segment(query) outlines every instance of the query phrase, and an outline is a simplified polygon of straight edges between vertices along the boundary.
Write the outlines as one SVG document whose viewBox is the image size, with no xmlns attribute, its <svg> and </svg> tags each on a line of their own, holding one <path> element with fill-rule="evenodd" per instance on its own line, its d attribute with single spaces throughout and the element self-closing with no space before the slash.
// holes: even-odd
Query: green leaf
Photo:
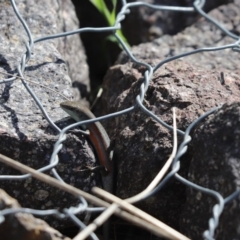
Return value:
<svg viewBox="0 0 240 240">
<path fill-rule="evenodd" d="M 111 17 L 110 15 L 111 19 L 111 25 L 112 27 L 115 23 L 116 19 L 116 1 L 115 0 L 111 1 L 113 2 L 113 9 L 111 13 Z"/>
<path fill-rule="evenodd" d="M 121 38 L 128 48 L 131 46 L 129 45 L 127 40 L 123 34 L 123 31 L 122 33 L 121 29 L 117 30 L 116 32 L 120 38 Z M 121 44 L 119 44 L 121 47 L 122 48 Z"/>
<path fill-rule="evenodd" d="M 107 35 L 106 40 L 108 40 L 115 43 L 119 46 L 119 48 L 123 50 L 123 48 L 119 41 L 118 42 L 117 38 L 112 34 L 108 36 Z M 121 30 L 117 30 L 117 33 L 120 38 L 121 36 L 121 38 L 128 48 L 129 47 L 130 47 L 127 41 L 127 40 L 123 34 Z"/>
<path fill-rule="evenodd" d="M 115 24 L 116 18 L 116 14 L 117 0 L 112 0 L 112 3 L 113 7 L 111 12 L 110 12 L 105 3 L 104 0 L 89 0 L 98 10 L 105 18 L 106 19 L 109 26 L 113 26 Z M 129 47 L 129 45 L 126 38 L 125 37 L 122 32 L 120 28 L 119 30 L 116 31 L 116 32 L 121 39 L 123 40 L 125 44 Z M 120 44 L 114 36 L 115 35 L 111 35 L 107 37 L 107 39 L 118 44 L 119 47 L 122 48 L 121 44 Z"/>
</svg>

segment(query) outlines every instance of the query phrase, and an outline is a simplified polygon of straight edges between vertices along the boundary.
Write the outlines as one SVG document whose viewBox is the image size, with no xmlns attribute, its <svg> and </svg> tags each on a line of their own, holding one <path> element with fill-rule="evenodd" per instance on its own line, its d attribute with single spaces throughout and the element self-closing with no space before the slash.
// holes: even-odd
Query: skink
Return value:
<svg viewBox="0 0 240 240">
<path fill-rule="evenodd" d="M 90 132 L 89 138 L 95 149 L 99 160 L 101 165 L 104 166 L 106 170 L 106 174 L 102 174 L 103 187 L 106 191 L 111 192 L 113 191 L 113 182 L 112 159 L 112 154 L 109 150 L 110 144 L 110 140 L 108 135 L 104 128 L 100 122 L 96 122 L 88 124 L 87 125 L 82 127 L 87 128 Z M 77 101 L 66 101 L 60 104 L 60 105 L 62 109 L 66 112 L 76 121 L 81 121 L 95 118 L 94 114 L 88 109 L 80 105 L 81 104 Z"/>
</svg>

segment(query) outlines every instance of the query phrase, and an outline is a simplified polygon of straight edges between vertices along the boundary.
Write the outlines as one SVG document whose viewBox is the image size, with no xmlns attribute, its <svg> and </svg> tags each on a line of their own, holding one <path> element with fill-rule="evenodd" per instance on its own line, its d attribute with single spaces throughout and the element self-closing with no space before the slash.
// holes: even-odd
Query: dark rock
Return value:
<svg viewBox="0 0 240 240">
<path fill-rule="evenodd" d="M 128 40 L 132 45 L 136 45 L 144 42 L 148 42 L 160 37 L 166 34 L 174 35 L 181 31 L 195 22 L 200 16 L 197 12 L 182 12 L 178 11 L 156 10 L 147 7 L 142 6 L 138 7 L 131 7 L 131 13 L 126 15 L 126 19 L 122 23 L 124 32 Z M 193 1 L 185 0 L 149 0 L 145 0 L 141 2 L 143 2 L 155 5 L 183 7 L 193 7 Z M 203 10 L 207 12 L 222 5 L 234 1 L 230 0 L 212 1 L 206 1 Z M 128 2 L 137 2 L 136 0 L 132 0 Z"/>
<path fill-rule="evenodd" d="M 0 153 L 12 158 L 36 169 L 43 167 L 49 164 L 54 145 L 58 139 L 57 134 L 44 118 L 42 113 L 19 79 L 14 82 L 0 85 Z M 63 94 L 71 99 L 74 95 L 71 89 L 71 77 L 74 82 L 78 81 L 88 89 L 88 69 L 86 65 L 84 52 L 77 35 L 35 43 L 30 60 L 27 64 L 24 74 L 27 79 L 36 81 Z M 42 1 L 40 5 L 35 1 L 17 1 L 19 10 L 32 32 L 34 39 L 44 36 L 78 28 L 78 22 L 73 11 L 73 7 L 69 1 Z M 79 172 L 89 166 L 95 166 L 96 160 L 91 146 L 81 134 L 69 134 L 59 155 L 59 163 L 56 167 L 59 174 L 66 182 L 89 192 L 92 186 L 101 185 L 99 173 Z M 23 207 L 39 209 L 67 208 L 77 204 L 79 200 L 74 197 L 31 178 L 21 181 L 0 179 L 0 186 L 19 201 Z M 27 41 L 26 34 L 22 26 L 17 18 L 9 1 L 0 1 L 1 26 L 0 39 L 0 69 L 6 72 L 16 73 L 15 68 L 19 65 L 21 56 L 26 52 L 24 41 Z M 61 129 L 74 121 L 63 119 L 66 115 L 60 108 L 59 103 L 65 100 L 62 96 L 36 84 L 28 83 L 37 96 L 50 117 Z M 0 170 L 1 177 L 12 175 L 21 175 L 21 173 L 0 163 Z M 52 226 L 59 226 L 64 223 L 55 218 L 48 220 Z M 7 77 L 1 75 L 2 79 Z"/>
<path fill-rule="evenodd" d="M 238 72 L 226 72 L 226 85 L 222 85 L 218 78 L 220 72 L 204 70 L 186 63 L 182 60 L 177 60 L 163 66 L 155 72 L 145 96 L 144 104 L 146 108 L 150 110 L 167 123 L 172 125 L 172 113 L 171 109 L 174 105 L 177 109 L 177 128 L 184 130 L 197 118 L 204 113 L 214 107 L 228 102 L 239 101 L 239 90 L 237 86 L 240 81 Z M 172 150 L 172 133 L 143 113 L 139 108 L 134 111 L 114 118 L 109 121 L 104 121 L 107 130 L 113 142 L 115 142 L 115 150 L 114 160 L 117 165 L 117 185 L 116 192 L 119 197 L 126 198 L 137 194 L 147 186 L 161 168 L 169 156 Z M 136 97 L 139 92 L 139 87 L 142 82 L 142 73 L 144 69 L 138 66 L 134 63 L 128 62 L 124 64 L 118 64 L 110 69 L 105 78 L 104 86 L 106 86 L 102 97 L 102 106 L 98 107 L 104 110 L 103 106 L 108 107 L 106 111 L 102 111 L 102 114 L 114 112 L 133 106 L 136 102 Z M 178 225 L 180 210 L 182 205 L 185 201 L 185 187 L 176 181 L 170 181 L 160 193 L 139 204 L 141 208 L 156 217 L 178 230 Z M 188 151 L 187 155 L 183 157 L 181 165 L 180 174 L 186 177 L 191 151 Z M 160 61 L 160 59 L 152 58 L 146 54 L 145 49 L 139 46 L 139 54 L 145 61 L 154 65 Z"/>
<path fill-rule="evenodd" d="M 195 54 L 161 66 L 154 74 L 144 98 L 144 106 L 154 113 L 167 123 L 172 125 L 172 114 L 171 109 L 174 105 L 177 109 L 177 128 L 184 130 L 196 119 L 201 115 L 214 107 L 239 100 L 239 54 L 229 50 Z M 115 151 L 114 160 L 117 165 L 117 181 L 116 192 L 119 197 L 126 198 L 135 195 L 145 188 L 161 168 L 170 155 L 172 148 L 172 133 L 144 114 L 140 109 L 104 122 L 111 139 L 115 144 Z M 236 41 L 222 35 L 224 34 L 210 23 L 201 18 L 197 23 L 173 37 L 166 35 L 154 41 L 131 48 L 131 52 L 137 60 L 156 66 L 160 61 L 177 54 L 203 47 L 219 46 Z M 143 81 L 143 74 L 146 69 L 136 63 L 132 63 L 125 52 L 119 56 L 116 65 L 110 68 L 104 80 L 104 90 L 100 107 L 102 115 L 119 111 L 135 105 L 140 85 Z M 185 201 L 185 186 L 176 181 L 169 181 L 159 194 L 137 205 L 144 210 L 178 230 L 181 208 Z M 238 14 L 240 5 L 238 0 L 233 4 L 228 4 L 212 11 L 209 15 L 216 18 L 219 22 L 223 22 L 228 29 L 239 35 L 239 27 Z M 192 155 L 192 150 L 190 146 L 188 152 L 181 159 L 180 175 L 187 177 L 188 168 Z M 178 141 L 183 140 L 179 137 Z"/>
<path fill-rule="evenodd" d="M 240 144 L 239 135 L 240 103 L 238 103 L 227 104 L 210 117 L 194 132 L 192 145 L 193 149 L 193 155 L 188 176 L 189 180 L 201 186 L 217 191 L 225 198 L 240 189 Z M 187 195 L 187 200 L 181 218 L 181 228 L 184 233 L 192 239 L 202 239 L 202 233 L 209 228 L 208 221 L 213 215 L 212 210 L 213 206 L 217 203 L 216 199 L 206 194 L 188 188 Z M 216 230 L 215 239 L 240 239 L 239 227 L 240 223 L 239 214 L 240 209 L 239 204 L 239 197 L 225 205 L 223 212 L 220 217 L 219 225 Z"/>
<path fill-rule="evenodd" d="M 194 24 L 183 31 L 173 36 L 165 35 L 148 43 L 142 44 L 131 49 L 132 54 L 139 60 L 154 59 L 163 59 L 174 56 L 201 48 L 212 47 L 217 47 L 232 44 L 236 41 L 226 35 L 214 25 L 203 18 L 201 18 Z M 218 69 L 222 71 L 226 69 L 233 70 L 239 69 L 238 63 L 240 59 L 238 52 L 235 52 L 230 49 L 226 49 L 224 50 L 203 52 L 184 57 L 184 61 L 188 62 L 204 69 Z M 240 33 L 239 13 L 240 9 L 240 1 L 236 0 L 234 3 L 221 6 L 215 9 L 208 14 L 210 16 L 219 22 L 224 27 L 238 36 Z M 129 60 L 124 51 L 117 60 L 123 62 Z M 142 51 L 138 51 L 140 47 Z"/>
<path fill-rule="evenodd" d="M 195 54 L 172 62 L 162 66 L 155 72 L 145 96 L 144 103 L 145 107 L 154 113 L 167 123 L 172 125 L 172 114 L 171 110 L 173 106 L 177 107 L 177 128 L 184 130 L 196 119 L 201 115 L 214 107 L 226 103 L 230 104 L 235 101 L 239 101 L 239 54 L 228 49 L 220 51 Z M 135 195 L 145 188 L 161 168 L 169 156 L 172 149 L 172 134 L 138 109 L 130 113 L 114 118 L 110 121 L 106 121 L 105 125 L 112 139 L 115 143 L 115 159 L 117 166 L 117 185 L 116 192 L 119 197 L 125 198 Z M 137 60 L 149 63 L 154 66 L 168 57 L 193 50 L 202 47 L 212 47 L 232 43 L 236 41 L 227 37 L 213 25 L 204 19 L 200 19 L 197 23 L 175 36 L 166 35 L 149 43 L 144 44 L 131 48 L 131 52 Z M 120 55 L 116 65 L 111 68 L 106 75 L 104 85 L 105 87 L 100 108 L 102 115 L 122 110 L 135 105 L 140 85 L 143 81 L 143 73 L 146 69 L 130 61 L 125 52 Z M 170 181 L 157 195 L 138 204 L 142 209 L 155 216 L 176 229 L 179 229 L 179 221 L 182 217 L 180 213 L 186 197 L 185 186 L 176 181 Z M 236 34 L 240 34 L 238 16 L 240 1 L 236 0 L 233 4 L 222 6 L 212 11 L 209 15 L 223 23 L 226 28 Z M 192 236 L 194 240 L 198 234 L 207 229 L 207 222 L 212 214 L 212 207 L 215 202 L 211 205 L 205 203 L 204 216 L 200 218 L 197 214 L 193 217 L 198 220 L 194 226 L 197 233 Z M 186 178 L 193 150 L 190 146 L 187 152 L 181 159 L 180 175 Z M 192 230 L 190 217 L 186 218 L 184 229 L 187 234 Z M 225 220 L 230 222 L 225 228 L 223 224 L 218 229 L 232 229 L 231 221 L 226 216 Z M 198 206 L 195 202 L 188 207 L 195 210 Z M 238 226 L 237 213 L 233 219 Z M 223 239 L 233 239 L 228 237 L 226 232 Z M 207 146 L 210 152 L 210 139 Z M 200 228 L 198 232 L 198 224 L 201 220 Z M 202 176 L 205 168 L 201 170 Z M 238 188 L 234 188 L 229 194 Z M 107 105 L 108 109 L 103 110 Z"/>
<path fill-rule="evenodd" d="M 54 229 L 49 226 L 48 224 L 41 220 L 34 217 L 30 214 L 26 213 L 16 213 L 12 214 L 8 214 L 4 216 L 4 221 L 0 225 L 0 233 L 1 239 L 8 240 L 16 239 L 33 240 L 69 240 L 71 239 L 64 236 Z M 17 209 L 21 207 L 16 200 L 7 195 L 4 191 L 0 189 L 0 210 L 13 209 Z"/>
</svg>

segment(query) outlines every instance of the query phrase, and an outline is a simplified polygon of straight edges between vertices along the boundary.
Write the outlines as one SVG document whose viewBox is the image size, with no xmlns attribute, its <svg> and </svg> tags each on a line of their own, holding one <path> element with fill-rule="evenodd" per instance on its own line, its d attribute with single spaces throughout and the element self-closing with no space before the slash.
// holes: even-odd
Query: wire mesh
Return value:
<svg viewBox="0 0 240 240">
<path fill-rule="evenodd" d="M 98 239 L 93 230 L 103 223 L 115 212 L 120 211 L 119 206 L 124 209 L 128 209 L 129 205 L 124 205 L 145 199 L 155 194 L 173 177 L 182 183 L 189 187 L 210 195 L 216 198 L 216 203 L 212 210 L 212 216 L 209 222 L 209 227 L 203 234 L 203 239 L 214 239 L 214 233 L 218 225 L 220 216 L 224 209 L 225 204 L 237 198 L 240 193 L 240 190 L 234 192 L 226 198 L 216 191 L 197 185 L 180 176 L 178 172 L 181 166 L 180 163 L 181 156 L 186 153 L 188 149 L 188 145 L 191 141 L 191 130 L 201 121 L 211 114 L 218 110 L 220 106 L 204 114 L 190 124 L 188 128 L 184 131 L 169 125 L 144 106 L 143 101 L 154 72 L 168 62 L 191 55 L 208 51 L 220 51 L 228 48 L 240 52 L 240 40 L 239 36 L 229 31 L 224 27 L 219 22 L 212 18 L 202 10 L 205 0 L 195 0 L 192 7 L 163 6 L 150 4 L 142 2 L 137 2 L 129 3 L 124 0 L 121 1 L 121 8 L 117 15 L 115 24 L 111 27 L 93 28 L 94 27 L 81 28 L 68 32 L 63 32 L 34 39 L 28 25 L 19 12 L 17 5 L 14 0 L 11 0 L 11 4 L 18 19 L 24 28 L 28 39 L 25 44 L 26 52 L 22 55 L 17 67 L 18 76 L 14 76 L 7 79 L 2 79 L 1 83 L 3 84 L 14 81 L 20 78 L 21 82 L 35 102 L 50 125 L 58 134 L 58 139 L 54 145 L 49 164 L 37 170 L 39 172 L 43 172 L 50 170 L 56 179 L 63 185 L 67 185 L 61 177 L 55 167 L 59 164 L 59 159 L 58 155 L 66 138 L 66 134 L 69 130 L 87 123 L 91 123 L 118 116 L 132 111 L 137 108 L 151 117 L 170 131 L 176 130 L 177 134 L 181 135 L 183 139 L 172 160 L 171 165 L 171 171 L 160 181 L 151 188 L 140 194 L 138 198 L 133 198 L 122 201 L 109 197 L 109 201 L 114 204 L 108 205 L 100 204 L 99 207 L 88 207 L 88 201 L 84 197 L 79 195 L 80 202 L 77 207 L 66 208 L 61 212 L 55 209 L 45 210 L 25 209 L 27 208 L 15 209 L 5 209 L 0 212 L 0 223 L 4 222 L 4 216 L 14 213 L 19 212 L 31 213 L 35 215 L 45 216 L 46 215 L 56 215 L 61 218 L 68 217 L 81 229 L 87 230 L 86 225 L 77 218 L 76 214 L 80 212 L 85 213 L 93 211 L 102 212 L 106 214 L 99 224 L 95 219 L 95 227 L 85 235 L 78 236 L 73 239 L 83 239 L 89 235 L 94 239 Z M 71 35 L 84 33 L 85 32 L 106 32 L 113 33 L 119 43 L 132 61 L 136 64 L 145 67 L 144 80 L 140 87 L 138 97 L 137 95 L 135 105 L 121 111 L 116 112 L 104 116 L 75 123 L 62 129 L 57 126 L 51 118 L 41 102 L 34 92 L 25 80 L 24 73 L 29 61 L 31 60 L 33 47 L 40 42 Z M 221 46 L 206 47 L 183 53 L 165 59 L 154 66 L 135 58 L 130 49 L 121 38 L 116 31 L 121 28 L 121 23 L 124 19 L 126 14 L 130 14 L 132 8 L 143 6 L 158 11 L 164 10 L 166 11 L 197 12 L 202 16 L 213 24 L 226 35 L 232 38 L 232 43 L 227 45 Z M 26 170 L 27 174 L 19 175 L 1 175 L 0 180 L 23 180 L 33 175 Z M 1 161 L 7 163 L 2 157 Z M 130 212 L 135 216 L 136 212 Z M 169 236 L 162 234 L 163 236 L 171 238 Z M 182 236 L 178 239 L 185 239 Z M 158 227 L 159 223 L 154 226 Z"/>
</svg>

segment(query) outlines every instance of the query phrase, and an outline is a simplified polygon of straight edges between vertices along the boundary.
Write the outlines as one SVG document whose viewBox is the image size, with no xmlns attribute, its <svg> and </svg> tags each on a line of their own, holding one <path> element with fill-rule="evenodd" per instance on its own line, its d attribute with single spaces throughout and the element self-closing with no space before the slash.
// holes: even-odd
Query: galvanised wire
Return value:
<svg viewBox="0 0 240 240">
<path fill-rule="evenodd" d="M 117 15 L 115 24 L 111 27 L 93 28 L 92 27 L 82 28 L 72 31 L 45 36 L 34 40 L 27 24 L 19 12 L 14 0 L 10 0 L 15 13 L 17 17 L 22 24 L 28 36 L 28 42 L 25 43 L 26 51 L 16 69 L 24 86 L 34 100 L 46 119 L 55 131 L 59 133 L 58 140 L 54 145 L 54 148 L 48 165 L 39 169 L 38 172 L 50 170 L 59 181 L 64 182 L 54 167 L 59 163 L 58 153 L 62 148 L 63 144 L 66 139 L 66 132 L 73 128 L 78 127 L 84 124 L 103 120 L 108 118 L 112 118 L 132 111 L 138 108 L 154 119 L 168 130 L 172 131 L 173 127 L 167 124 L 152 112 L 147 109 L 143 104 L 144 97 L 154 72 L 166 63 L 190 55 L 200 53 L 206 51 L 218 51 L 230 48 L 234 51 L 240 51 L 240 38 L 235 34 L 230 32 L 218 22 L 203 11 L 202 8 L 205 4 L 205 0 L 197 0 L 193 2 L 193 7 L 163 6 L 150 4 L 142 2 L 137 2 L 129 3 L 125 0 L 121 0 L 122 6 Z M 85 32 L 110 32 L 114 34 L 116 38 L 131 60 L 137 64 L 143 66 L 147 69 L 144 74 L 144 82 L 141 84 L 135 105 L 123 110 L 97 118 L 76 123 L 68 126 L 61 130 L 53 122 L 37 97 L 34 92 L 24 79 L 24 72 L 27 64 L 31 57 L 31 53 L 33 46 L 39 42 L 61 37 L 82 33 Z M 125 20 L 125 15 L 131 13 L 131 8 L 143 6 L 156 10 L 190 12 L 196 11 L 206 19 L 216 26 L 224 33 L 236 41 L 231 44 L 218 47 L 205 48 L 201 48 L 164 59 L 155 66 L 152 66 L 145 62 L 140 61 L 136 59 L 122 39 L 118 35 L 116 31 L 121 28 L 121 21 Z M 172 164 L 172 169 L 158 186 L 150 193 L 142 198 L 142 200 L 155 194 L 173 177 L 189 187 L 213 196 L 216 198 L 218 203 L 213 208 L 213 217 L 209 219 L 209 229 L 203 233 L 203 239 L 214 239 L 214 232 L 218 224 L 220 215 L 224 209 L 224 205 L 237 198 L 240 194 L 240 190 L 233 193 L 224 199 L 218 192 L 195 184 L 182 177 L 178 174 L 180 167 L 180 158 L 187 150 L 188 145 L 191 140 L 190 131 L 194 126 L 221 107 L 217 107 L 201 116 L 188 126 L 185 132 L 177 128 L 177 133 L 183 137 L 183 141 L 179 147 L 177 154 Z M 0 211 L 0 223 L 4 221 L 4 216 L 16 212 L 21 212 L 30 213 L 36 215 L 56 215 L 61 218 L 68 217 L 82 230 L 86 226 L 74 215 L 80 212 L 86 212 L 103 211 L 105 208 L 89 208 L 85 198 L 81 198 L 78 207 L 71 207 L 60 212 L 54 209 L 46 210 L 39 210 L 22 208 L 18 209 L 7 209 Z M 23 180 L 30 177 L 30 174 L 18 175 L 0 176 L 0 180 Z M 17 77 L 12 77 L 7 79 L 3 79 L 0 83 L 16 81 Z M 91 239 L 98 239 L 96 235 L 92 232 Z"/>
</svg>

